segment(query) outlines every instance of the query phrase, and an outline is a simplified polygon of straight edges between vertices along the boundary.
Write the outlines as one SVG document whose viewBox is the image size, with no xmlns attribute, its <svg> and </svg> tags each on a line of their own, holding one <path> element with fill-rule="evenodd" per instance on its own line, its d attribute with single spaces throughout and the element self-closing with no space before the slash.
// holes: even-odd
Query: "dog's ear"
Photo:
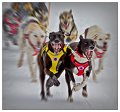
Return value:
<svg viewBox="0 0 120 112">
<path fill-rule="evenodd" d="M 106 34 L 107 38 L 105 39 L 110 40 L 111 39 L 111 35 L 108 33 Z"/>
<path fill-rule="evenodd" d="M 70 9 L 69 13 L 72 14 L 72 9 Z"/>
<path fill-rule="evenodd" d="M 79 39 L 82 40 L 83 38 L 82 34 L 81 36 L 80 34 Z"/>
</svg>

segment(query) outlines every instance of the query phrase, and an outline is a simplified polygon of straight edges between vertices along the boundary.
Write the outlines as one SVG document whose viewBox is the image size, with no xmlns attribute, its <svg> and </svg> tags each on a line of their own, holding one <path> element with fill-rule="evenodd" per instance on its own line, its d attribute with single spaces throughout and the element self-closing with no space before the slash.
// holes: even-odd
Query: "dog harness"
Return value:
<svg viewBox="0 0 120 112">
<path fill-rule="evenodd" d="M 48 45 L 48 43 L 44 48 L 43 46 L 42 55 L 44 51 L 45 51 L 50 58 L 52 62 L 52 65 L 50 69 L 49 70 L 54 74 L 56 74 L 58 72 L 57 68 L 59 64 L 60 60 L 61 57 L 65 54 L 67 50 L 67 46 L 65 45 L 64 47 L 57 55 L 49 50 Z"/>
<path fill-rule="evenodd" d="M 78 71 L 79 72 L 75 75 L 80 76 L 84 74 L 84 70 L 89 66 L 89 61 L 84 62 L 86 63 L 81 63 L 75 60 L 75 58 L 73 54 L 71 54 L 71 60 L 77 69 Z M 80 57 L 81 58 L 87 58 L 85 57 L 79 53 L 78 53 L 77 49 L 76 52 Z"/>
<path fill-rule="evenodd" d="M 95 47 L 94 51 L 96 55 L 97 58 L 102 58 L 105 52 L 103 49 L 102 52 L 99 52 Z"/>
<path fill-rule="evenodd" d="M 20 26 L 16 23 L 11 23 L 9 19 L 7 18 L 5 18 L 6 25 L 7 24 L 10 28 L 9 32 L 8 30 L 9 33 L 14 35 L 17 34 L 17 28 Z"/>
</svg>

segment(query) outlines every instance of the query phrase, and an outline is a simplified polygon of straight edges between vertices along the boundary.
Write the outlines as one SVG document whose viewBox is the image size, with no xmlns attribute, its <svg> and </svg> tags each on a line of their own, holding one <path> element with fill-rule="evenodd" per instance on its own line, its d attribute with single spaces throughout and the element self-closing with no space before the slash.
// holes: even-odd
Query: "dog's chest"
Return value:
<svg viewBox="0 0 120 112">
<path fill-rule="evenodd" d="M 49 50 L 47 53 L 48 58 L 49 56 L 49 60 L 51 63 L 51 67 L 48 69 L 54 74 L 56 74 L 58 72 L 59 66 L 62 64 L 63 60 L 62 62 L 63 58 L 61 57 L 64 57 L 64 52 L 62 51 L 58 52 L 60 53 L 56 55 Z"/>
<path fill-rule="evenodd" d="M 79 59 L 75 59 L 75 58 L 72 54 L 71 56 L 71 60 L 73 63 L 75 67 L 73 69 L 73 73 L 74 73 L 79 76 L 84 75 L 82 74 L 86 73 L 87 70 L 88 72 L 89 67 L 89 63 L 88 59 L 84 57 L 80 57 Z"/>
</svg>

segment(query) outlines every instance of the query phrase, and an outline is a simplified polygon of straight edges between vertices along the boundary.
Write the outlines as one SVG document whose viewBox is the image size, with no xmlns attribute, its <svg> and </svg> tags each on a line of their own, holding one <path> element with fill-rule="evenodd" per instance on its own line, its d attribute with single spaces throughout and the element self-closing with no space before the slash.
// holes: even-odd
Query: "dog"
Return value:
<svg viewBox="0 0 120 112">
<path fill-rule="evenodd" d="M 27 48 L 28 62 L 31 76 L 31 80 L 32 82 L 36 82 L 37 80 L 36 71 L 37 73 L 37 63 L 36 58 L 39 52 L 40 48 L 42 45 L 46 40 L 47 30 L 48 25 L 49 21 L 48 23 L 48 18 L 47 16 L 47 20 L 43 13 L 42 14 L 43 15 L 39 15 L 39 12 L 37 16 L 37 17 L 33 15 L 28 17 L 23 21 L 19 30 L 19 42 L 20 54 L 17 66 L 20 67 L 23 65 L 23 59 L 25 51 L 26 46 Z M 44 8 L 46 8 L 45 4 L 43 3 L 42 2 L 41 7 L 33 6 L 32 5 L 33 9 L 39 10 L 37 11 L 41 10 L 44 10 Z M 42 17 L 42 21 L 41 22 L 39 17 Z M 44 13 L 48 13 L 48 11 L 46 12 L 46 10 L 42 12 L 44 12 Z M 34 13 L 38 13 L 37 12 L 34 11 Z M 43 9 L 41 9 L 42 6 Z"/>
<path fill-rule="evenodd" d="M 36 18 L 32 17 L 29 17 L 28 22 L 24 22 L 28 24 L 25 24 L 24 28 L 23 29 L 21 25 L 21 28 L 19 32 L 19 44 L 20 54 L 17 66 L 20 67 L 23 65 L 23 61 L 24 53 L 27 52 L 28 60 L 29 67 L 31 75 L 32 82 L 36 82 L 37 80 L 36 71 L 37 73 L 37 63 L 36 58 L 40 49 L 40 48 L 45 41 L 46 31 L 42 30 L 42 29 L 39 24 L 39 22 Z M 27 51 L 25 50 L 27 47 Z"/>
<path fill-rule="evenodd" d="M 67 62 L 65 62 L 66 64 L 65 75 L 68 88 L 68 93 L 70 97 L 67 99 L 70 99 L 71 103 L 73 101 L 72 94 L 73 91 L 77 91 L 81 89 L 82 88 L 83 88 L 82 93 L 83 96 L 86 97 L 88 96 L 87 89 L 87 81 L 89 77 L 92 70 L 91 58 L 92 58 L 94 47 L 95 49 L 95 42 L 91 39 L 85 39 L 81 36 L 80 35 L 80 40 L 79 42 L 75 42 L 70 44 L 71 52 L 68 53 L 65 60 Z M 76 83 L 73 73 L 77 75 L 78 76 L 83 76 L 83 81 L 80 83 Z M 70 81 L 72 80 L 74 82 L 73 87 L 71 90 Z"/>
<path fill-rule="evenodd" d="M 75 24 L 72 12 L 72 10 L 68 11 L 65 11 L 60 14 L 59 18 L 60 22 L 59 25 L 59 31 L 63 32 L 65 35 L 65 42 L 69 43 L 75 41 L 77 39 L 78 33 L 77 28 Z"/>
<path fill-rule="evenodd" d="M 94 51 L 94 54 L 92 60 L 93 70 L 92 68 L 93 72 L 93 80 L 96 81 L 97 74 L 100 73 L 101 70 L 103 70 L 103 63 L 106 53 L 108 49 L 108 43 L 111 38 L 110 34 L 109 33 L 105 33 L 99 26 L 95 25 L 91 26 L 86 29 L 85 30 L 84 34 L 85 38 L 88 38 L 93 40 L 97 43 L 96 44 Z M 97 63 L 94 62 L 97 61 Z M 97 64 L 98 62 L 98 66 Z"/>
<path fill-rule="evenodd" d="M 40 53 L 38 56 L 38 62 L 40 74 L 41 91 L 40 96 L 41 94 L 41 100 L 45 100 L 45 101 L 47 100 L 46 95 L 49 97 L 51 96 L 50 89 L 53 86 L 59 86 L 60 84 L 59 80 L 58 79 L 61 75 L 63 71 L 65 68 L 65 62 L 64 64 L 65 57 L 68 51 L 67 52 L 68 48 L 67 45 L 64 44 L 64 34 L 60 32 L 51 32 L 49 35 L 49 39 L 48 43 L 47 43 L 41 48 Z M 47 73 L 49 77 L 46 82 L 46 90 L 47 94 L 45 94 L 44 85 L 45 81 L 45 77 Z"/>
</svg>

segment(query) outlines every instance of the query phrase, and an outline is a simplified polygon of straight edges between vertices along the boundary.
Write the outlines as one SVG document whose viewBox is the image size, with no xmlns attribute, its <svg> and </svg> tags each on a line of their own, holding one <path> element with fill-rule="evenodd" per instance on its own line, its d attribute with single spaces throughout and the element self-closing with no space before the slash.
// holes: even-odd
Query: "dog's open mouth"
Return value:
<svg viewBox="0 0 120 112">
<path fill-rule="evenodd" d="M 51 45 L 56 55 L 57 54 L 60 52 L 60 51 L 63 45 L 62 43 L 57 43 L 53 42 L 52 44 L 51 42 Z"/>
<path fill-rule="evenodd" d="M 65 29 L 67 29 L 69 27 L 69 23 L 65 24 L 64 25 Z"/>
<path fill-rule="evenodd" d="M 86 50 L 85 53 L 85 55 L 89 61 L 91 59 L 93 54 L 93 50 Z"/>
</svg>

